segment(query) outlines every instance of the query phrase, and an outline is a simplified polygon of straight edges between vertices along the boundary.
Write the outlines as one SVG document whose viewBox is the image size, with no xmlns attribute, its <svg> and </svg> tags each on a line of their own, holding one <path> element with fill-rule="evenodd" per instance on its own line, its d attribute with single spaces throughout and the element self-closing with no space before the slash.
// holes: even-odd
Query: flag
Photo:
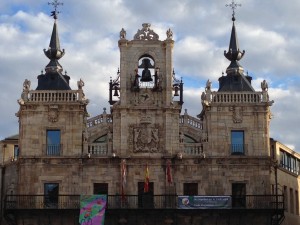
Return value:
<svg viewBox="0 0 300 225">
<path fill-rule="evenodd" d="M 146 165 L 145 178 L 144 186 L 144 190 L 145 194 L 147 192 L 149 192 L 149 170 L 148 165 Z"/>
<path fill-rule="evenodd" d="M 124 158 L 121 163 L 121 191 L 122 199 L 126 198 L 125 197 L 125 193 L 126 179 L 127 174 L 126 167 L 126 161 Z"/>
<path fill-rule="evenodd" d="M 166 179 L 168 183 L 168 184 L 172 184 L 173 180 L 172 177 L 171 168 L 171 164 L 170 160 L 167 161 L 166 172 Z"/>
<path fill-rule="evenodd" d="M 80 198 L 80 210 L 79 223 L 82 225 L 89 225 L 91 224 L 104 225 L 105 213 L 106 206 L 107 200 L 107 196 L 105 195 L 81 195 Z"/>
</svg>

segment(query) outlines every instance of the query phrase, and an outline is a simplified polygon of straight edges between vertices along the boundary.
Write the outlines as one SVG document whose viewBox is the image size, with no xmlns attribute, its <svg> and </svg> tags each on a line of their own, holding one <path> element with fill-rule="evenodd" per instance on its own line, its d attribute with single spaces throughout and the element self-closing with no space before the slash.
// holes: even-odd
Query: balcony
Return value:
<svg viewBox="0 0 300 225">
<path fill-rule="evenodd" d="M 59 156 L 63 154 L 61 154 L 62 152 L 62 144 L 47 144 L 46 146 L 45 144 L 43 148 L 45 149 L 45 155 L 50 156 Z"/>
<path fill-rule="evenodd" d="M 5 211 L 30 210 L 50 210 L 54 209 L 65 210 L 79 210 L 80 206 L 80 195 L 61 195 L 57 196 L 35 195 L 7 195 L 5 199 L 4 206 Z M 148 209 L 180 209 L 179 200 L 182 198 L 177 195 L 128 195 L 124 196 L 118 195 L 108 195 L 107 205 L 107 209 Z M 195 196 L 193 197 L 204 198 L 206 203 L 208 198 L 212 199 L 215 198 L 225 197 L 230 200 L 226 209 L 245 209 L 254 210 L 252 209 L 261 210 L 284 210 L 284 200 L 283 195 L 275 196 L 277 195 L 247 195 L 243 196 Z M 209 200 L 211 203 L 204 207 L 195 208 L 204 210 L 209 209 L 219 210 L 224 208 L 212 207 L 211 202 L 214 200 Z"/>
<path fill-rule="evenodd" d="M 245 155 L 246 153 L 247 145 L 243 144 L 230 144 L 229 148 L 230 147 L 231 156 L 232 155 Z"/>
</svg>

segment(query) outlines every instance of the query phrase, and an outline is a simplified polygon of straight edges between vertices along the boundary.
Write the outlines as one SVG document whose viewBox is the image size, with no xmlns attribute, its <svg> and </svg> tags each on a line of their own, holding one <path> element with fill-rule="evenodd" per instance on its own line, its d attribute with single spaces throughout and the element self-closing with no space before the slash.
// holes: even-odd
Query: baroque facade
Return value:
<svg viewBox="0 0 300 225">
<path fill-rule="evenodd" d="M 84 82 L 79 80 L 75 91 L 69 85 L 70 77 L 64 71 L 58 61 L 65 53 L 61 50 L 57 28 L 57 15 L 54 15 L 54 24 L 49 47 L 45 54 L 50 60 L 43 73 L 38 76 L 38 86 L 34 91 L 29 80 L 25 80 L 21 97 L 18 101 L 20 108 L 17 114 L 20 126 L 19 135 L 2 141 L 1 205 L 4 224 L 78 224 L 79 216 L 79 195 L 106 194 L 108 198 L 105 224 L 200 224 L 204 225 L 217 224 L 299 224 L 299 172 L 300 158 L 298 154 L 270 138 L 269 129 L 271 116 L 270 109 L 273 103 L 269 98 L 267 81 L 262 81 L 260 91 L 255 91 L 251 84 L 252 77 L 245 74 L 239 60 L 246 54 L 239 49 L 234 16 L 229 48 L 224 54 L 230 62 L 225 74 L 219 78 L 219 90 L 212 91 L 212 82 L 208 79 L 205 89 L 199 99 L 202 109 L 198 117 L 191 117 L 186 111 L 182 112 L 184 89 L 183 81 L 177 78 L 173 68 L 173 51 L 174 43 L 172 30 L 167 30 L 166 39 L 161 41 L 149 23 L 144 23 L 131 40 L 127 39 L 126 31 L 122 28 L 118 43 L 120 51 L 120 68 L 116 77 L 109 82 L 109 93 L 110 113 L 105 109 L 101 115 L 90 118 L 86 108 L 89 102 L 84 93 Z M 186 201 L 194 201 L 194 205 Z"/>
</svg>

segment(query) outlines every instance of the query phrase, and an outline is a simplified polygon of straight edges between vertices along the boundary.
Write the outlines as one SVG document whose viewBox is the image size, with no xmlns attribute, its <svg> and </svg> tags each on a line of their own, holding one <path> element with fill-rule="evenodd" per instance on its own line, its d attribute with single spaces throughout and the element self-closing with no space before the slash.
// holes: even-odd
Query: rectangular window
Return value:
<svg viewBox="0 0 300 225">
<path fill-rule="evenodd" d="M 246 184 L 244 183 L 232 183 L 232 207 L 238 208 L 242 208 L 246 207 Z"/>
<path fill-rule="evenodd" d="M 299 215 L 299 195 L 297 189 L 295 192 L 295 211 L 296 215 Z"/>
<path fill-rule="evenodd" d="M 144 182 L 138 182 L 138 207 L 141 208 L 154 208 L 154 184 L 153 182 L 149 182 L 149 190 L 148 192 L 144 192 Z"/>
<path fill-rule="evenodd" d="M 198 183 L 184 183 L 183 186 L 184 184 L 183 189 L 183 194 L 189 196 L 194 196 L 198 195 Z"/>
<path fill-rule="evenodd" d="M 58 206 L 58 202 L 59 188 L 59 184 L 57 183 L 45 183 L 44 186 L 44 206 L 47 208 L 57 208 Z"/>
<path fill-rule="evenodd" d="M 290 213 L 292 213 L 293 215 L 294 211 L 294 195 L 293 190 L 294 189 L 290 188 Z"/>
<path fill-rule="evenodd" d="M 245 153 L 244 136 L 244 131 L 240 131 L 234 130 L 236 131 L 231 131 L 231 154 L 234 155 L 244 155 Z"/>
<path fill-rule="evenodd" d="M 46 154 L 52 156 L 58 156 L 60 155 L 61 147 L 61 134 L 60 130 L 47 130 L 47 143 Z"/>
<path fill-rule="evenodd" d="M 288 197 L 287 193 L 288 195 L 287 186 L 284 186 L 284 191 L 283 189 L 284 195 L 284 205 L 285 211 L 289 212 L 288 211 Z"/>
<path fill-rule="evenodd" d="M 94 188 L 93 186 L 94 190 L 93 193 L 96 195 L 108 195 L 108 183 L 94 183 Z"/>
<path fill-rule="evenodd" d="M 13 160 L 17 160 L 19 155 L 19 149 L 18 145 L 14 145 L 14 153 Z"/>
</svg>

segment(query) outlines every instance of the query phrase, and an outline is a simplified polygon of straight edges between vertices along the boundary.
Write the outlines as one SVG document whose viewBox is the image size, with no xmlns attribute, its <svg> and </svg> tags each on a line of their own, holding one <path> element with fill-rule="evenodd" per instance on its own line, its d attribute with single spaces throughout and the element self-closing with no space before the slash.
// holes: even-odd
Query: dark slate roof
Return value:
<svg viewBox="0 0 300 225">
<path fill-rule="evenodd" d="M 225 50 L 224 53 L 225 57 L 230 61 L 230 64 L 226 70 L 226 76 L 223 76 L 219 78 L 219 92 L 236 92 L 247 91 L 253 92 L 255 91 L 251 85 L 251 83 L 252 77 L 244 75 L 244 70 L 242 66 L 240 65 L 239 60 L 243 58 L 245 51 L 240 51 L 238 38 L 235 26 L 235 19 L 233 15 L 232 21 L 233 21 L 230 40 L 229 47 L 227 53 Z"/>
<path fill-rule="evenodd" d="M 37 90 L 71 90 L 69 83 L 70 77 L 62 74 L 63 70 L 63 68 L 58 61 L 64 55 L 65 51 L 60 49 L 60 45 L 57 26 L 57 20 L 56 22 L 57 17 L 54 17 L 55 19 L 52 32 L 50 41 L 48 49 L 44 49 L 44 51 L 45 55 L 51 60 L 45 68 L 46 73 L 44 75 L 43 73 L 37 77 L 38 81 L 38 85 L 36 89 Z"/>
<path fill-rule="evenodd" d="M 244 92 L 242 91 L 251 92 L 255 92 L 255 91 L 251 85 L 251 83 L 252 77 L 247 75 L 247 76 L 237 73 L 239 74 L 233 75 L 229 75 L 220 77 L 219 80 L 219 87 L 218 91 L 221 92 Z"/>
<path fill-rule="evenodd" d="M 19 134 L 15 134 L 15 135 L 10 136 L 4 139 L 5 140 L 18 140 L 19 138 Z"/>
<path fill-rule="evenodd" d="M 38 79 L 38 87 L 35 89 L 38 90 L 71 90 L 69 83 L 70 77 L 66 75 L 61 74 L 60 72 L 55 71 L 53 72 L 46 72 L 46 74 L 42 74 L 37 77 Z"/>
</svg>

